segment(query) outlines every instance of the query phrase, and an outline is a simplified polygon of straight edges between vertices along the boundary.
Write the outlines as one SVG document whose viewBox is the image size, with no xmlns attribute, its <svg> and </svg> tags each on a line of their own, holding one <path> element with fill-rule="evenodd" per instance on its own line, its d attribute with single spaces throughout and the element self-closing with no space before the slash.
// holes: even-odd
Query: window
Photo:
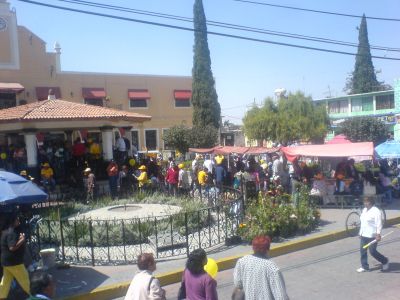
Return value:
<svg viewBox="0 0 400 300">
<path fill-rule="evenodd" d="M 189 107 L 191 106 L 190 99 L 175 99 L 175 107 Z"/>
<path fill-rule="evenodd" d="M 146 108 L 147 106 L 147 99 L 130 99 L 130 107 L 133 108 Z"/>
<path fill-rule="evenodd" d="M 373 97 L 371 96 L 366 96 L 368 97 L 363 97 L 362 100 L 362 111 L 373 111 Z"/>
<path fill-rule="evenodd" d="M 348 101 L 346 100 L 341 100 L 340 102 L 339 100 L 340 106 L 340 113 L 347 113 L 348 111 Z"/>
<path fill-rule="evenodd" d="M 157 150 L 157 130 L 155 129 L 148 129 L 150 130 L 145 130 L 145 141 L 146 147 L 148 151 L 155 150 Z"/>
<path fill-rule="evenodd" d="M 192 94 L 190 90 L 176 90 L 174 91 L 175 107 L 190 107 L 191 105 L 190 99 Z"/>
<path fill-rule="evenodd" d="M 164 147 L 163 145 L 164 150 L 174 150 L 172 146 L 168 145 L 163 139 L 163 141 Z M 167 133 L 169 129 L 163 129 L 162 132 L 163 132 L 163 136 Z"/>
<path fill-rule="evenodd" d="M 329 102 L 328 105 L 328 110 L 330 114 L 345 113 L 349 112 L 348 111 L 348 100 L 340 100 L 338 101 Z"/>
<path fill-rule="evenodd" d="M 384 95 L 376 96 L 376 110 L 393 109 L 394 107 L 394 94 L 386 94 L 388 95 Z"/>
<path fill-rule="evenodd" d="M 351 111 L 354 112 L 361 112 L 363 109 L 362 102 L 363 102 L 361 98 L 357 98 L 359 99 L 352 99 L 351 102 Z"/>
<path fill-rule="evenodd" d="M 351 111 L 354 112 L 359 112 L 364 111 L 362 112 L 369 111 L 373 111 L 373 100 L 372 96 L 364 96 L 366 97 L 355 98 L 351 100 Z"/>
<path fill-rule="evenodd" d="M 97 106 L 103 106 L 103 99 L 99 98 L 85 98 L 84 100 L 85 104 Z"/>
<path fill-rule="evenodd" d="M 140 150 L 139 145 L 139 131 L 137 130 L 133 130 L 131 131 L 132 141 L 132 149 L 136 148 L 137 152 L 138 151 Z"/>
<path fill-rule="evenodd" d="M 16 94 L 14 93 L 0 93 L 0 109 L 2 109 L 14 107 L 16 106 Z"/>
<path fill-rule="evenodd" d="M 130 108 L 144 108 L 148 107 L 148 101 L 151 97 L 149 91 L 146 89 L 129 89 L 128 92 L 128 97 L 130 100 Z"/>
</svg>

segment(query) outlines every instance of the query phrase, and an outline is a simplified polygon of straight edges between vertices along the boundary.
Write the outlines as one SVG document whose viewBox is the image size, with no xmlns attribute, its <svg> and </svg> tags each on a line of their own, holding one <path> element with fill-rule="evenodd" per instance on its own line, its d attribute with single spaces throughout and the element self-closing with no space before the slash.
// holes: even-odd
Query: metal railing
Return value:
<svg viewBox="0 0 400 300">
<path fill-rule="evenodd" d="M 44 219 L 37 225 L 33 237 L 37 244 L 37 249 L 55 248 L 59 260 L 77 264 L 105 265 L 120 264 L 125 264 L 134 262 L 139 254 L 147 252 L 153 253 L 156 258 L 162 258 L 182 256 L 186 256 L 196 248 L 210 249 L 220 246 L 236 235 L 237 228 L 244 214 L 244 200 L 240 191 L 223 187 L 219 192 L 214 186 L 207 191 L 200 194 L 205 202 L 213 205 L 206 208 L 188 212 L 182 212 L 171 215 L 154 217 L 113 220 L 57 218 L 59 220 Z M 45 209 L 52 206 L 48 205 L 43 208 Z"/>
</svg>

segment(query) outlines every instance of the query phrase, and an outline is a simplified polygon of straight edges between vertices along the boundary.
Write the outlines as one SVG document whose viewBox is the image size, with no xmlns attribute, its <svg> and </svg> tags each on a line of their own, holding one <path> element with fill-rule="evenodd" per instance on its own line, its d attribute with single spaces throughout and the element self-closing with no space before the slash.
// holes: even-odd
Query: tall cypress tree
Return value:
<svg viewBox="0 0 400 300">
<path fill-rule="evenodd" d="M 381 90 L 381 83 L 377 80 L 375 70 L 372 61 L 368 36 L 367 24 L 365 14 L 363 15 L 359 29 L 359 42 L 357 54 L 355 64 L 354 70 L 350 79 L 348 83 L 348 88 L 351 94 L 364 93 Z"/>
<path fill-rule="evenodd" d="M 192 94 L 193 116 L 193 126 L 199 128 L 203 128 L 208 125 L 218 128 L 220 127 L 220 117 L 221 111 L 215 87 L 215 82 L 212 74 L 210 53 L 208 45 L 206 20 L 202 0 L 195 0 L 193 11 L 194 13 L 194 28 L 195 30 L 194 57 L 192 73 Z"/>
</svg>

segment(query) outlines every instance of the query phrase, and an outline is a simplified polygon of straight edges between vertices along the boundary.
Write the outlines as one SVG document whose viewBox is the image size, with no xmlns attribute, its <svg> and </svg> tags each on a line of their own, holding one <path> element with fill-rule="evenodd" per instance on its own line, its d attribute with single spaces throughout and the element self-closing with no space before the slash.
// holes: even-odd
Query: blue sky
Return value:
<svg viewBox="0 0 400 300">
<path fill-rule="evenodd" d="M 191 75 L 193 56 L 194 33 L 160 27 L 69 12 L 29 4 L 15 0 L 9 0 L 11 6 L 16 8 L 19 25 L 26 26 L 47 43 L 48 52 L 52 50 L 55 41 L 60 42 L 62 49 L 61 61 L 63 70 L 74 71 L 107 72 L 141 74 L 180 75 Z M 222 109 L 222 115 L 236 123 L 240 123 L 248 105 L 254 102 L 261 103 L 266 96 L 273 96 L 276 88 L 284 88 L 290 91 L 300 90 L 316 99 L 344 94 L 343 89 L 348 73 L 353 70 L 355 57 L 286 47 L 209 35 L 208 39 L 217 92 Z M 231 0 L 203 0 L 206 16 L 210 20 L 266 29 L 327 38 L 357 43 L 360 19 L 303 12 L 239 2 Z M 338 0 L 332 1 L 258 0 L 270 3 L 314 9 L 377 17 L 400 18 L 400 4 L 398 0 Z M 192 18 L 194 0 L 147 0 L 143 1 L 103 0 L 87 0 L 95 2 Z M 369 41 L 371 45 L 400 48 L 399 34 L 400 22 L 368 20 Z M 356 48 L 326 44 L 232 30 L 208 26 L 208 30 L 240 35 L 274 41 L 352 52 L 356 52 Z M 378 79 L 393 85 L 393 80 L 400 77 L 400 61 L 373 59 L 375 70 L 381 70 Z M 191 23 L 181 22 L 134 14 L 100 10 L 105 13 L 188 27 L 192 27 Z M 100 9 L 74 5 L 55 0 L 36 0 L 45 3 L 96 11 Z M 400 57 L 400 52 L 372 51 L 372 55 Z"/>
</svg>

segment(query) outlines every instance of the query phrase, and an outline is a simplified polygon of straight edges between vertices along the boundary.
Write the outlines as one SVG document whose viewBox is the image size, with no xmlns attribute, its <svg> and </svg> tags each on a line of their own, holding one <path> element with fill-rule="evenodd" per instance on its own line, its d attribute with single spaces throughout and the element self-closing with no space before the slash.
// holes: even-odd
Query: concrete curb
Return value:
<svg viewBox="0 0 400 300">
<path fill-rule="evenodd" d="M 283 243 L 283 244 L 272 247 L 269 253 L 270 257 L 274 257 L 320 245 L 342 239 L 348 237 L 346 230 L 338 230 L 315 236 L 293 241 Z M 73 296 L 64 298 L 64 300 L 107 300 L 125 296 L 130 283 L 130 281 L 120 283 L 97 288 L 88 293 L 80 294 Z M 161 285 L 163 286 L 179 282 L 181 281 L 183 269 L 179 269 L 172 272 L 164 273 L 156 276 L 160 281 Z M 217 260 L 219 270 L 223 270 L 230 269 L 234 267 L 238 259 L 245 255 L 233 256 Z M 396 217 L 387 220 L 386 225 L 394 225 L 400 223 L 400 217 Z"/>
</svg>

